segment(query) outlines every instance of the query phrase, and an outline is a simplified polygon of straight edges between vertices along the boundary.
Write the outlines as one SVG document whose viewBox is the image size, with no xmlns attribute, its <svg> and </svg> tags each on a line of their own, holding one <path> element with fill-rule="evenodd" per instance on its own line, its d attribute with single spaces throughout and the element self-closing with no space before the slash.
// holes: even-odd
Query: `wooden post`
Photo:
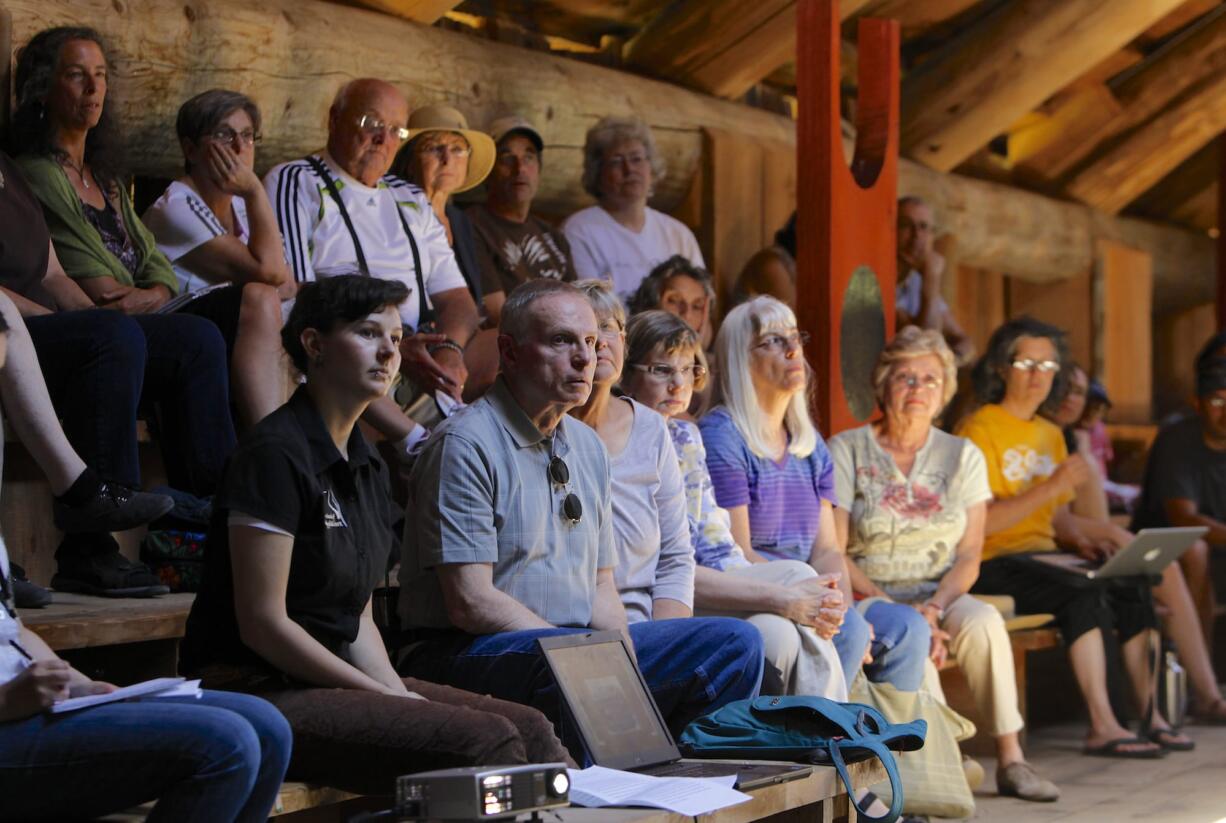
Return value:
<svg viewBox="0 0 1226 823">
<path fill-rule="evenodd" d="M 1223 230 L 1226 226 L 1226 189 L 1226 136 L 1220 136 L 1218 140 L 1218 147 L 1221 154 L 1221 161 L 1219 165 L 1217 227 L 1216 247 L 1217 286 L 1216 295 L 1217 329 L 1226 329 L 1226 234 Z"/>
<path fill-rule="evenodd" d="M 872 367 L 894 323 L 895 251 L 899 116 L 899 30 L 896 21 L 862 20 L 859 27 L 859 98 L 856 147 L 850 169 L 844 159 L 840 115 L 840 32 L 838 0 L 801 0 L 798 7 L 797 46 L 798 125 L 797 129 L 798 187 L 798 316 L 800 327 L 813 335 L 807 354 L 816 374 L 819 423 L 827 436 L 867 420 L 875 410 L 870 381 Z"/>
</svg>

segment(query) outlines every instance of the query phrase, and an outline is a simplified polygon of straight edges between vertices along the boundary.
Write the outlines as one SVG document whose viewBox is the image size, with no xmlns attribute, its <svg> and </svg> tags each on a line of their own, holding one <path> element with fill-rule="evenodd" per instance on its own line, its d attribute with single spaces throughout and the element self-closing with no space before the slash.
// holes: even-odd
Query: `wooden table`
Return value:
<svg viewBox="0 0 1226 823">
<path fill-rule="evenodd" d="M 815 767 L 812 775 L 802 779 L 751 790 L 753 800 L 694 818 L 656 809 L 634 808 L 612 808 L 592 809 L 572 807 L 541 815 L 544 823 L 688 823 L 693 820 L 709 823 L 747 823 L 764 820 L 779 823 L 833 823 L 840 821 L 851 823 L 858 818 L 835 771 L 832 767 Z M 853 784 L 858 789 L 886 779 L 885 771 L 875 759 L 849 766 Z"/>
</svg>

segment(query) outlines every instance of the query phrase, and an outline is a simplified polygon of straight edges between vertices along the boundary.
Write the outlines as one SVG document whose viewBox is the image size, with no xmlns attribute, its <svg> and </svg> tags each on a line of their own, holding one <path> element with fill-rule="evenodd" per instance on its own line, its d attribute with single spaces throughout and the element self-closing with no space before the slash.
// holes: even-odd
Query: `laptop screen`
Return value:
<svg viewBox="0 0 1226 823">
<path fill-rule="evenodd" d="M 617 632 L 596 632 L 541 639 L 541 645 L 593 762 L 609 768 L 623 769 L 674 761 L 680 756 L 640 674 Z"/>
</svg>

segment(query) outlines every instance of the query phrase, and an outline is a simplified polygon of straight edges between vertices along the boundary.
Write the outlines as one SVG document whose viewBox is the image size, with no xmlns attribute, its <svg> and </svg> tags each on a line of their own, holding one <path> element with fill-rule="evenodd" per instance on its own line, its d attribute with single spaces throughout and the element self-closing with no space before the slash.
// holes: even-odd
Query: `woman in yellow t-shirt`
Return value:
<svg viewBox="0 0 1226 823">
<path fill-rule="evenodd" d="M 1036 414 L 1045 401 L 1062 396 L 1061 364 L 1069 362 L 1062 331 L 1024 316 L 1008 322 L 993 334 L 986 353 L 974 370 L 976 397 L 983 405 L 961 423 L 958 433 L 974 442 L 984 453 L 994 500 L 988 504 L 984 559 L 974 593 L 1011 595 L 1019 613 L 1054 613 L 1091 718 L 1084 751 L 1093 755 L 1127 758 L 1158 758 L 1170 750 L 1191 750 L 1193 741 L 1173 731 L 1157 711 L 1136 738 L 1116 718 L 1108 696 L 1105 636 L 1116 632 L 1122 647 L 1124 663 L 1142 710 L 1150 703 L 1155 688 L 1148 656 L 1158 626 L 1147 587 L 1122 584 L 1087 585 L 1065 572 L 1047 570 L 1024 556 L 1028 553 L 1056 550 L 1059 545 L 1090 559 L 1103 559 L 1131 541 L 1132 535 L 1112 524 L 1081 518 L 1068 511 L 1074 488 L 1087 478 L 1088 467 L 1081 456 L 1068 456 L 1060 429 Z"/>
</svg>

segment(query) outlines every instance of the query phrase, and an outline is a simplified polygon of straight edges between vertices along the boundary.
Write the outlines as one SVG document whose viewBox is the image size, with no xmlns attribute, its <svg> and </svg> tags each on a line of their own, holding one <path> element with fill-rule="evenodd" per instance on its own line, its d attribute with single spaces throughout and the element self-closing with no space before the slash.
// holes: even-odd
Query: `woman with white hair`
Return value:
<svg viewBox="0 0 1226 823">
<path fill-rule="evenodd" d="M 798 330 L 794 312 L 775 298 L 760 296 L 733 309 L 725 319 L 715 342 L 720 367 L 716 389 L 717 406 L 699 422 L 717 503 L 729 512 L 733 536 L 749 561 L 796 560 L 807 562 L 819 573 L 839 575 L 845 605 L 852 602 L 849 570 L 835 531 L 833 508 L 836 502 L 833 461 L 806 408 L 809 372 L 802 350 L 808 334 Z M 926 621 L 912 608 L 878 600 L 861 616 L 855 609 L 847 609 L 842 627 L 834 639 L 848 684 L 852 682 L 868 647 L 872 661 L 864 666 L 869 680 L 889 682 L 904 692 L 920 688 L 932 636 Z"/>
<path fill-rule="evenodd" d="M 831 640 L 842 617 L 841 596 L 832 577 L 819 575 L 805 562 L 750 563 L 732 536 L 728 514 L 716 504 L 700 435 L 695 424 L 679 418 L 708 377 L 699 334 L 677 315 L 661 310 L 649 310 L 632 316 L 627 328 L 626 367 L 620 385 L 635 401 L 665 416 L 684 484 L 687 521 L 696 559 L 694 600 L 697 613 L 740 617 L 754 624 L 764 637 L 765 663 L 762 688 L 763 694 L 806 694 L 846 701 L 846 683 Z"/>
<path fill-rule="evenodd" d="M 1057 800 L 1060 791 L 1025 761 L 1018 736 L 1022 727 L 1011 647 L 1003 619 L 994 607 L 967 594 L 978 576 L 983 546 L 987 502 L 992 499 L 984 455 L 973 442 L 938 430 L 932 423 L 956 392 L 956 360 L 939 331 L 906 326 L 883 350 L 871 377 L 882 419 L 837 435 L 830 441 L 839 506 L 834 515 L 840 543 L 847 548 L 853 590 L 859 595 L 910 606 L 927 621 L 932 633 L 930 657 L 938 668 L 950 653 L 962 668 L 986 729 L 996 739 L 998 793 L 1035 801 Z"/>
<path fill-rule="evenodd" d="M 575 213 L 564 222 L 562 229 L 571 247 L 574 265 L 579 278 L 594 278 L 610 281 L 616 293 L 627 299 L 656 265 L 676 254 L 682 255 L 697 267 L 704 267 L 705 263 L 693 233 L 681 222 L 648 206 L 654 183 L 664 178 L 665 168 L 649 127 L 637 118 L 605 117 L 587 132 L 584 150 L 583 188 L 599 202 Z"/>
</svg>

